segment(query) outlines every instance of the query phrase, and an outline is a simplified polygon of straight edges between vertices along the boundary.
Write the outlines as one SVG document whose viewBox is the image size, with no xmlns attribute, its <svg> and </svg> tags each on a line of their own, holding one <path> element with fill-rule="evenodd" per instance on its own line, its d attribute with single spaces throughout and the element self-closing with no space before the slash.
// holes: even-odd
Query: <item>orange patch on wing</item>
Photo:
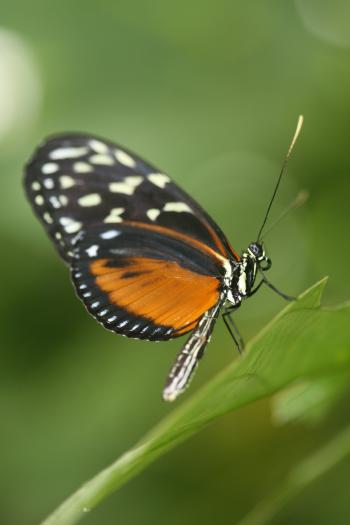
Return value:
<svg viewBox="0 0 350 525">
<path fill-rule="evenodd" d="M 90 272 L 95 277 L 96 285 L 107 294 L 111 303 L 128 311 L 134 315 L 149 318 L 156 324 L 172 327 L 179 335 L 193 329 L 204 312 L 213 306 L 219 300 L 220 288 L 220 281 L 214 277 L 198 274 L 182 267 L 176 263 L 159 259 L 141 258 L 134 257 L 127 260 L 128 265 L 121 267 L 108 266 L 109 259 L 98 259 L 90 263 Z"/>
</svg>

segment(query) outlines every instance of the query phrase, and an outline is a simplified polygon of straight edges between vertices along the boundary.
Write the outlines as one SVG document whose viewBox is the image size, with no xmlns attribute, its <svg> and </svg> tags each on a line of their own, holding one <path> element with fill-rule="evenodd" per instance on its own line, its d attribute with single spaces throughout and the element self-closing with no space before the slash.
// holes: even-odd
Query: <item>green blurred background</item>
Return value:
<svg viewBox="0 0 350 525">
<path fill-rule="evenodd" d="M 0 388 L 1 430 L 0 523 L 6 525 L 36 524 L 78 486 L 132 445 L 172 407 L 161 402 L 163 381 L 181 341 L 153 344 L 116 337 L 91 320 L 73 293 L 68 274 L 31 211 L 22 191 L 22 167 L 35 146 L 48 133 L 74 130 L 95 133 L 125 145 L 168 172 L 214 216 L 238 251 L 254 240 L 299 114 L 305 115 L 305 125 L 272 214 L 276 217 L 302 188 L 311 192 L 307 205 L 288 216 L 268 237 L 267 247 L 274 264 L 269 278 L 286 293 L 297 294 L 326 274 L 330 276 L 325 299 L 329 305 L 349 298 L 349 216 L 350 186 L 348 145 L 350 128 L 350 3 L 301 0 L 295 2 L 265 1 L 90 1 L 5 0 L 1 1 L 0 42 L 1 303 L 1 377 Z M 272 423 L 269 403 L 261 402 L 224 418 L 153 465 L 88 516 L 86 525 L 177 523 L 188 524 L 234 523 L 283 480 L 291 466 L 335 433 L 348 419 L 348 403 L 343 399 L 319 426 L 290 425 L 279 427 Z M 347 524 L 350 520 L 349 493 L 350 460 L 311 487 L 282 513 L 276 524 Z M 256 333 L 284 304 L 268 290 L 261 290 L 236 316 L 245 340 Z M 188 395 L 235 358 L 235 349 L 221 321 Z"/>
</svg>

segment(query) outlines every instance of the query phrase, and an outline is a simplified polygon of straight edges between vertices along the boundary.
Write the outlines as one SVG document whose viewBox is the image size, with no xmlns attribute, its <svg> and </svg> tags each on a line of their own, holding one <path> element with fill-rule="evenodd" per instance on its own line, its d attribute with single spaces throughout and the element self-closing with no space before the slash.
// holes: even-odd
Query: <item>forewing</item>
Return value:
<svg viewBox="0 0 350 525">
<path fill-rule="evenodd" d="M 224 235 L 216 224 L 196 202 L 182 190 L 166 175 L 131 152 L 106 140 L 88 135 L 76 134 L 65 134 L 50 138 L 41 144 L 26 167 L 25 180 L 26 192 L 35 212 L 53 241 L 61 256 L 68 262 L 72 257 L 72 243 L 80 232 L 87 231 L 93 227 L 131 221 L 167 227 L 203 243 L 224 256 L 230 253 L 239 259 L 229 246 Z"/>
<path fill-rule="evenodd" d="M 74 248 L 74 256 L 72 264 L 72 277 L 78 294 L 91 314 L 108 329 L 130 337 L 153 340 L 165 340 L 185 334 L 195 328 L 203 314 L 217 303 L 222 295 L 224 272 L 220 259 L 215 259 L 211 254 L 188 244 L 185 240 L 164 234 L 157 230 L 123 223 L 124 224 L 95 227 L 81 237 Z"/>
</svg>

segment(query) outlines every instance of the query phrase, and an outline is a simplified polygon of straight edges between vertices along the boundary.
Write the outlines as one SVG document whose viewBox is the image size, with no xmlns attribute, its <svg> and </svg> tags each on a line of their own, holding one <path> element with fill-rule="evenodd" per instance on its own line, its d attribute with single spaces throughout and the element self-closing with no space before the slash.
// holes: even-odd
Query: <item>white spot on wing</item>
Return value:
<svg viewBox="0 0 350 525">
<path fill-rule="evenodd" d="M 43 174 L 51 174 L 56 172 L 59 168 L 58 164 L 49 162 L 44 164 L 43 165 L 41 169 L 41 170 Z"/>
<path fill-rule="evenodd" d="M 70 234 L 76 232 L 80 230 L 83 224 L 69 217 L 61 217 L 59 220 L 62 225 L 63 226 L 65 231 Z"/>
<path fill-rule="evenodd" d="M 74 186 L 75 182 L 74 179 L 70 176 L 66 175 L 62 175 L 59 179 L 60 183 L 62 189 L 67 189 L 73 186 Z"/>
<path fill-rule="evenodd" d="M 122 222 L 122 218 L 120 216 L 125 210 L 125 208 L 114 208 L 112 209 L 111 209 L 110 213 L 104 220 L 105 223 L 115 223 Z"/>
<path fill-rule="evenodd" d="M 66 195 L 61 195 L 58 197 L 60 202 L 63 206 L 66 206 L 68 203 L 68 199 Z"/>
<path fill-rule="evenodd" d="M 132 195 L 134 192 L 137 186 L 141 184 L 143 180 L 143 176 L 128 176 L 124 178 L 123 182 L 114 182 L 109 184 L 109 190 L 114 193 L 123 193 L 128 195 Z"/>
<path fill-rule="evenodd" d="M 112 165 L 114 164 L 114 160 L 110 155 L 102 154 L 97 154 L 90 157 L 89 160 L 92 164 L 99 165 Z"/>
<path fill-rule="evenodd" d="M 185 203 L 183 202 L 168 202 L 170 203 L 166 203 L 163 209 L 166 213 L 168 211 L 179 212 L 188 212 L 193 213 L 192 209 Z"/>
<path fill-rule="evenodd" d="M 99 246 L 95 244 L 96 245 L 92 245 L 84 251 L 90 256 L 88 257 L 96 257 L 99 247 Z"/>
<path fill-rule="evenodd" d="M 161 210 L 152 208 L 153 209 L 149 209 L 146 213 L 149 219 L 153 221 L 155 221 L 159 215 Z"/>
<path fill-rule="evenodd" d="M 48 189 L 53 189 L 54 187 L 54 183 L 53 179 L 49 178 L 45 178 L 47 179 L 44 179 L 43 183 L 45 188 Z"/>
<path fill-rule="evenodd" d="M 35 191 L 39 191 L 41 188 L 41 186 L 39 182 L 38 181 L 34 181 L 31 185 L 32 190 Z"/>
<path fill-rule="evenodd" d="M 103 154 L 107 153 L 109 150 L 108 146 L 104 143 L 98 140 L 94 139 L 93 139 L 89 141 L 89 145 L 96 153 Z"/>
<path fill-rule="evenodd" d="M 92 193 L 87 195 L 86 195 L 78 199 L 78 204 L 81 206 L 86 207 L 95 206 L 101 203 L 102 201 L 101 196 L 97 193 Z"/>
<path fill-rule="evenodd" d="M 49 157 L 54 160 L 63 159 L 67 159 L 76 158 L 80 157 L 84 155 L 89 151 L 86 147 L 61 147 L 63 148 L 58 148 L 50 152 Z"/>
<path fill-rule="evenodd" d="M 44 220 L 49 224 L 52 224 L 53 222 L 53 220 L 51 216 L 48 212 L 45 212 L 43 215 Z"/>
<path fill-rule="evenodd" d="M 93 168 L 92 167 L 89 163 L 85 162 L 75 162 L 73 165 L 73 170 L 77 173 L 86 173 L 91 172 Z"/>
<path fill-rule="evenodd" d="M 96 302 L 92 303 L 90 307 L 94 309 L 98 307 L 100 304 L 100 302 L 98 301 L 94 301 Z"/>
<path fill-rule="evenodd" d="M 84 232 L 79 232 L 77 235 L 70 239 L 71 244 L 74 245 L 80 240 L 82 239 L 83 233 Z"/>
<path fill-rule="evenodd" d="M 44 199 L 42 195 L 37 195 L 35 198 L 35 203 L 39 206 L 43 205 L 44 203 Z"/>
<path fill-rule="evenodd" d="M 118 162 L 125 166 L 130 167 L 135 167 L 136 163 L 135 161 L 130 155 L 123 151 L 119 149 L 118 148 L 115 152 L 115 156 Z"/>
<path fill-rule="evenodd" d="M 61 205 L 57 197 L 55 196 L 51 196 L 49 199 L 49 200 L 51 204 L 55 209 L 59 209 L 61 206 Z"/>
<path fill-rule="evenodd" d="M 82 223 L 75 221 L 65 227 L 65 231 L 70 234 L 79 231 L 82 226 Z"/>
<path fill-rule="evenodd" d="M 120 231 L 116 230 L 108 230 L 100 234 L 100 237 L 103 239 L 111 239 L 116 237 L 120 235 L 121 233 Z"/>
<path fill-rule="evenodd" d="M 171 180 L 168 176 L 160 173 L 153 173 L 148 175 L 148 178 L 150 182 L 159 187 L 162 189 L 164 189 L 166 184 Z"/>
</svg>

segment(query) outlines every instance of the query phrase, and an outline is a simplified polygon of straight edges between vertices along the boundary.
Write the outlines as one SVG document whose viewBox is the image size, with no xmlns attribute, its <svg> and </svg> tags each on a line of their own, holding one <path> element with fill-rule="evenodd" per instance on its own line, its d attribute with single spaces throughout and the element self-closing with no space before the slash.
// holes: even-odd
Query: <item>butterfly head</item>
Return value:
<svg viewBox="0 0 350 525">
<path fill-rule="evenodd" d="M 251 296 L 256 290 L 254 287 L 255 282 L 258 271 L 263 272 L 267 271 L 271 266 L 271 261 L 265 252 L 264 245 L 260 242 L 256 241 L 249 244 L 248 248 L 243 252 L 238 267 L 237 279 L 234 283 L 234 286 L 229 295 L 228 298 L 233 304 L 239 303 L 242 299 Z"/>
<path fill-rule="evenodd" d="M 261 270 L 266 271 L 270 269 L 272 264 L 270 258 L 266 255 L 264 247 L 261 242 L 252 242 L 248 247 L 246 254 L 251 258 L 253 262 L 258 265 Z"/>
</svg>

